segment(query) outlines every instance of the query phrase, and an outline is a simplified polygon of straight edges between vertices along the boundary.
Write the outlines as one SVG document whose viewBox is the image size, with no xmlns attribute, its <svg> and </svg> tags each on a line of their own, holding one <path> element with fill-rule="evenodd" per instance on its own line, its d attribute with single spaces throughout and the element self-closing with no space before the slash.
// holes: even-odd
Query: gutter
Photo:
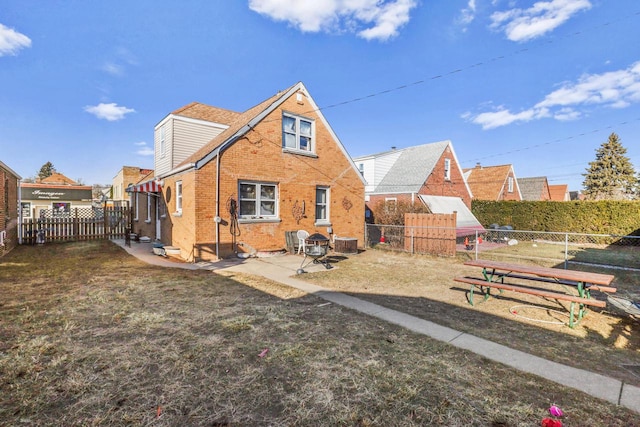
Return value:
<svg viewBox="0 0 640 427">
<path fill-rule="evenodd" d="M 196 167 L 196 163 L 188 163 L 177 168 L 173 169 L 166 173 L 157 176 L 155 180 L 157 181 L 184 171 L 189 169 L 192 168 Z"/>
</svg>

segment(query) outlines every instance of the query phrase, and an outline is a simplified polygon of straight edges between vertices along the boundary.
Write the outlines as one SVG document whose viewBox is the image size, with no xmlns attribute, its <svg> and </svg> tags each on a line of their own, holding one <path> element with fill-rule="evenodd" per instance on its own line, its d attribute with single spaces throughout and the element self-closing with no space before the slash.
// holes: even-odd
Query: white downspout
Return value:
<svg viewBox="0 0 640 427">
<path fill-rule="evenodd" d="M 214 220 L 215 224 L 216 250 L 216 257 L 220 260 L 219 250 L 220 212 L 219 204 L 220 192 L 220 150 L 218 150 L 216 158 L 217 158 L 216 177 L 216 202 L 215 204 L 216 208 L 216 212 Z"/>
</svg>

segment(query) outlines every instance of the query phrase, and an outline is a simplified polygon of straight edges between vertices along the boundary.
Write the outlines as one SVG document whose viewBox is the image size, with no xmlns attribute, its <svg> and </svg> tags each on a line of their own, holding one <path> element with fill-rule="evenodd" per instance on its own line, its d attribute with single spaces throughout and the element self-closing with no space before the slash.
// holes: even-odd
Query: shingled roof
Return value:
<svg viewBox="0 0 640 427">
<path fill-rule="evenodd" d="M 242 113 L 211 106 L 197 102 L 193 102 L 172 112 L 171 114 L 189 118 L 228 125 L 238 118 Z"/>
<path fill-rule="evenodd" d="M 522 200 L 529 201 L 533 201 L 550 200 L 549 188 L 547 178 L 543 176 L 544 177 L 538 177 L 518 178 L 517 180 L 522 196 Z"/>
<path fill-rule="evenodd" d="M 477 166 L 473 168 L 464 170 L 466 180 L 471 189 L 474 198 L 481 200 L 499 200 L 505 188 L 509 174 L 513 170 L 511 164 L 506 165 L 488 166 Z"/>
<path fill-rule="evenodd" d="M 283 97 L 301 83 L 297 83 L 284 91 L 279 92 L 266 100 L 247 110 L 243 113 L 239 113 L 228 125 L 229 127 L 186 159 L 176 167 L 181 167 L 182 165 L 204 161 L 206 163 L 208 155 L 224 144 L 235 140 L 235 137 L 245 133 L 240 131 L 251 122 L 257 119 L 261 114 L 266 112 L 269 108 L 278 101 L 284 100 Z M 201 165 L 197 165 L 199 168 Z"/>
</svg>

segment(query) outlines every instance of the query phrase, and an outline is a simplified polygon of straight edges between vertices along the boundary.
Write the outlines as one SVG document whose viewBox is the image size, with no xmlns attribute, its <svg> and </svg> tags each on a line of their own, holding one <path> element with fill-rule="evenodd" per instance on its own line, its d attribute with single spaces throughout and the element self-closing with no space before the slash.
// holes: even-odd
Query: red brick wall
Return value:
<svg viewBox="0 0 640 427">
<path fill-rule="evenodd" d="M 425 195 L 456 197 L 462 198 L 467 207 L 471 208 L 471 198 L 467 189 L 464 179 L 449 147 L 448 146 L 425 183 L 418 193 Z M 449 158 L 451 162 L 450 169 L 450 179 L 445 181 L 445 158 Z"/>
<path fill-rule="evenodd" d="M 219 232 L 220 258 L 234 256 L 231 218 L 228 209 L 229 199 L 238 200 L 238 181 L 268 182 L 277 184 L 279 216 L 277 222 L 239 222 L 235 242 L 245 244 L 237 248 L 240 252 L 281 250 L 285 248 L 285 232 L 305 229 L 310 233 L 319 232 L 328 236 L 327 226 L 315 226 L 315 196 L 316 186 L 326 186 L 330 188 L 329 218 L 334 234 L 345 237 L 356 237 L 360 246 L 364 245 L 364 185 L 360 177 L 322 122 L 312 109 L 308 101 L 298 105 L 295 95 L 222 153 L 221 158 L 219 203 L 221 222 Z M 216 224 L 214 220 L 216 209 L 216 175 L 217 161 L 215 158 L 201 169 L 166 179 L 163 189 L 166 197 L 166 187 L 173 187 L 176 179 L 183 179 L 183 214 L 180 218 L 170 214 L 175 211 L 175 195 L 168 205 L 170 220 L 163 223 L 163 237 L 171 235 L 172 245 L 181 247 L 182 256 L 190 260 L 216 259 Z M 282 110 L 315 119 L 315 157 L 289 153 L 282 150 Z M 296 201 L 299 205 L 305 202 L 306 216 L 297 223 L 292 210 Z"/>
<path fill-rule="evenodd" d="M 507 179 L 505 181 L 503 191 L 501 195 L 500 200 L 511 201 L 520 201 L 521 199 L 520 195 L 518 191 L 517 182 L 514 176 L 513 172 L 510 172 Z M 508 192 L 508 178 L 511 177 L 513 181 L 513 192 Z"/>
</svg>

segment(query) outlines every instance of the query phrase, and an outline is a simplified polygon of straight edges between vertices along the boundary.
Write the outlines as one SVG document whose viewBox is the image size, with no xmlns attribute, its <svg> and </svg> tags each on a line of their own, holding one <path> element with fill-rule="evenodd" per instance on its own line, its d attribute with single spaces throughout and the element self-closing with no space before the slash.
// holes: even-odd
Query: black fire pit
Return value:
<svg viewBox="0 0 640 427">
<path fill-rule="evenodd" d="M 324 265 L 326 269 L 330 269 L 333 267 L 329 264 L 327 256 L 330 240 L 329 238 L 319 233 L 314 233 L 305 239 L 304 257 L 300 267 L 297 271 L 298 274 L 304 273 L 304 267 L 309 265 L 311 263 Z M 312 258 L 308 262 L 307 258 Z"/>
</svg>

